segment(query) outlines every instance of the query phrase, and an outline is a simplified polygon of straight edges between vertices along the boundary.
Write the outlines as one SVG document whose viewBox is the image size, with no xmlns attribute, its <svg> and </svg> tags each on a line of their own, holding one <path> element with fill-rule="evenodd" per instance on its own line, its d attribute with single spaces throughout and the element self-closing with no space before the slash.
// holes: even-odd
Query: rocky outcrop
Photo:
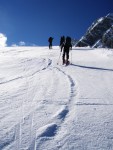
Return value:
<svg viewBox="0 0 113 150">
<path fill-rule="evenodd" d="M 76 46 L 83 47 L 87 46 L 94 47 L 112 47 L 113 45 L 113 14 L 108 14 L 107 16 L 99 18 L 99 19 L 92 23 L 92 24 L 88 29 L 86 33 L 76 44 Z"/>
</svg>

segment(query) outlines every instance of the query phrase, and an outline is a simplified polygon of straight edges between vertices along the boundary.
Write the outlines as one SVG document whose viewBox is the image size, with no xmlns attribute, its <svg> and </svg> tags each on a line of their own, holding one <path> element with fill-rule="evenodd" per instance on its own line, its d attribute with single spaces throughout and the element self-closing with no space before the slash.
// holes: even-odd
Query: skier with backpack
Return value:
<svg viewBox="0 0 113 150">
<path fill-rule="evenodd" d="M 53 37 L 49 37 L 48 41 L 49 43 L 49 49 L 52 49 L 52 42 L 54 38 Z"/>
<path fill-rule="evenodd" d="M 66 41 L 63 46 L 63 53 L 62 57 L 63 63 L 61 64 L 65 64 L 68 65 L 70 63 L 69 58 L 69 52 L 71 48 L 72 50 L 71 37 L 66 37 Z M 62 48 L 61 51 L 62 53 Z"/>
</svg>

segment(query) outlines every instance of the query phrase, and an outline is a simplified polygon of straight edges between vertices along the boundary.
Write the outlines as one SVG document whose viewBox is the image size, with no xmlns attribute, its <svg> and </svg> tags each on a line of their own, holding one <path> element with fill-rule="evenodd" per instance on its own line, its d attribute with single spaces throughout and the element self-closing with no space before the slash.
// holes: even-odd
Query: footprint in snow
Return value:
<svg viewBox="0 0 113 150">
<path fill-rule="evenodd" d="M 57 125 L 53 123 L 51 124 L 49 124 L 42 127 L 37 131 L 37 138 L 40 137 L 51 137 L 55 136 L 57 129 Z"/>
<path fill-rule="evenodd" d="M 68 107 L 63 107 L 62 109 L 57 112 L 54 116 L 56 118 L 57 117 L 59 119 L 64 120 L 66 116 L 69 111 L 67 108 Z"/>
</svg>

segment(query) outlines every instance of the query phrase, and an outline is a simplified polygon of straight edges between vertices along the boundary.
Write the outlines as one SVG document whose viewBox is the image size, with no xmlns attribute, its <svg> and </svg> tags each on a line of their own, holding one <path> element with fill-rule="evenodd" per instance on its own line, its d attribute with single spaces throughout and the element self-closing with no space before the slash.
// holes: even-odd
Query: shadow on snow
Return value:
<svg viewBox="0 0 113 150">
<path fill-rule="evenodd" d="M 81 65 L 72 64 L 70 65 L 83 68 L 90 69 L 98 70 L 103 71 L 113 71 L 113 69 L 102 68 L 96 67 L 85 66 Z"/>
</svg>

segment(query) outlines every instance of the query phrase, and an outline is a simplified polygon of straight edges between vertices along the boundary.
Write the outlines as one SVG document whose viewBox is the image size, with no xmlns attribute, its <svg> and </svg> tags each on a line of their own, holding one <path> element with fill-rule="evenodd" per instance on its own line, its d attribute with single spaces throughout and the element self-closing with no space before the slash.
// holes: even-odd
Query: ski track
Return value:
<svg viewBox="0 0 113 150">
<path fill-rule="evenodd" d="M 56 118 L 55 120 L 58 120 L 56 121 L 55 122 L 55 123 L 52 123 L 50 120 L 51 123 L 49 123 L 44 126 L 38 129 L 40 130 L 37 131 L 36 142 L 37 148 L 35 149 L 39 149 L 40 148 L 40 144 L 41 146 L 43 141 L 43 143 L 48 140 L 52 140 L 57 133 L 60 129 L 62 125 L 62 124 L 65 120 L 67 115 L 68 115 L 70 108 L 69 109 L 70 105 L 73 105 L 70 103 L 73 103 L 73 99 L 75 96 L 76 95 L 75 90 L 75 84 L 71 76 L 65 73 L 64 71 L 57 67 L 58 68 L 54 67 L 56 68 L 52 68 L 58 70 L 58 72 L 64 75 L 64 78 L 67 78 L 69 83 L 70 88 L 68 89 L 70 89 L 69 93 L 68 102 L 60 109 L 62 110 L 58 110 L 55 115 L 52 116 L 54 117 L 52 118 Z M 38 132 L 40 133 L 38 136 Z M 54 122 L 54 119 L 53 119 L 53 121 Z"/>
<path fill-rule="evenodd" d="M 0 150 L 41 150 L 47 147 L 49 149 L 51 148 L 55 150 L 60 149 L 68 148 L 70 145 L 65 146 L 66 143 L 71 144 L 68 140 L 68 137 L 64 138 L 67 133 L 65 133 L 67 123 L 69 122 L 73 111 L 77 114 L 75 111 L 74 105 L 80 107 L 77 109 L 82 109 L 82 107 L 89 108 L 94 106 L 94 111 L 96 111 L 96 106 L 100 106 L 105 107 L 109 109 L 110 104 L 112 108 L 112 101 L 102 101 L 98 101 L 99 98 L 93 97 L 94 101 L 87 101 L 88 98 L 80 97 L 79 99 L 87 99 L 79 102 L 77 101 L 79 93 L 76 80 L 68 72 L 68 67 L 61 66 L 56 65 L 56 58 L 52 54 L 50 50 L 49 53 L 44 54 L 40 58 L 35 56 L 31 57 L 27 56 L 14 59 L 14 65 L 12 60 L 8 65 L 6 60 L 2 67 L 2 61 L 0 61 L 1 69 L 11 71 L 11 75 L 5 77 L 4 79 L 1 72 L 0 77 L 0 86 L 1 90 L 0 97 L 0 121 Z M 86 65 L 81 64 L 77 63 L 80 65 L 74 64 L 70 66 L 86 70 L 98 70 L 103 72 L 108 71 L 112 73 L 113 69 L 107 69 L 103 67 L 89 67 L 86 62 Z M 29 50 L 21 50 L 21 48 L 18 50 L 11 50 L 4 52 L 7 56 L 11 53 L 15 56 L 21 53 L 26 55 Z M 73 136 L 74 132 L 71 138 L 75 141 L 72 145 L 78 142 L 75 140 L 80 140 L 80 149 L 84 148 L 86 147 L 82 147 L 82 141 L 81 135 Z M 112 133 L 108 135 L 108 139 L 111 139 L 111 144 L 108 145 L 108 149 L 112 149 L 112 142 L 113 138 Z M 112 99 L 111 89 L 110 92 L 106 89 L 106 93 L 111 95 L 108 96 Z M 74 121 L 76 131 L 79 124 Z M 109 120 L 106 119 L 106 128 L 109 124 Z M 13 70 L 15 74 L 16 69 L 19 70 L 13 77 Z M 80 121 L 85 122 L 81 116 Z M 106 88 L 109 84 L 106 80 Z M 100 136 L 99 135 L 98 140 L 100 143 Z M 14 86 L 17 82 L 18 86 Z M 11 85 L 14 89 L 10 89 Z M 83 146 L 88 143 L 83 143 Z M 71 123 L 70 125 L 70 132 L 71 130 Z M 75 133 L 80 133 L 79 131 Z M 102 135 L 107 135 L 103 133 Z M 56 144 L 54 148 L 54 143 Z M 101 134 L 101 131 L 98 133 Z M 59 93 L 59 89 L 61 90 Z M 53 57 L 54 59 L 50 58 Z M 90 124 L 93 125 L 93 123 Z M 107 130 L 104 131 L 107 132 Z M 104 141 L 105 140 L 103 136 Z"/>
<path fill-rule="evenodd" d="M 16 81 L 22 79 L 26 79 L 27 90 L 27 94 L 24 100 L 28 100 L 27 99 L 29 95 L 28 93 L 30 89 L 30 83 L 28 83 L 28 79 L 33 79 L 34 75 L 36 77 L 41 74 L 47 73 L 48 71 L 49 75 L 51 71 L 51 78 L 53 75 L 56 79 L 51 80 L 49 88 L 44 86 L 41 90 L 37 91 L 37 89 L 35 88 L 31 98 L 29 98 L 31 105 L 30 103 L 29 111 L 26 115 L 25 111 L 25 107 L 26 103 L 25 101 L 21 102 L 22 103 L 22 107 L 21 109 L 23 116 L 21 116 L 19 120 L 18 118 L 16 124 L 12 123 L 12 127 L 6 132 L 4 136 L 6 136 L 5 140 L 3 142 L 2 139 L 3 135 L 0 136 L 0 150 L 4 149 L 5 150 L 18 150 L 22 149 L 22 150 L 26 149 L 31 150 L 38 150 L 40 146 L 40 143 L 45 142 L 43 141 L 49 140 L 55 136 L 61 127 L 63 122 L 65 121 L 66 117 L 69 113 L 70 105 L 73 101 L 73 99 L 76 95 L 75 90 L 76 90 L 75 83 L 71 76 L 61 69 L 61 67 L 56 67 L 52 66 L 52 60 L 48 59 L 47 65 L 36 71 L 32 73 L 28 76 L 22 76 L 9 80 L 0 83 L 0 85 Z M 63 73 L 64 79 L 63 84 L 67 84 L 68 96 L 63 98 L 61 97 L 54 101 L 55 93 L 58 93 L 59 87 L 57 87 L 60 83 L 60 88 L 63 88 L 63 85 L 61 85 L 62 81 L 60 81 L 60 75 L 61 77 Z M 38 97 L 38 93 L 41 99 L 40 102 L 36 102 L 37 104 L 40 103 L 39 107 L 35 106 L 33 104 L 36 98 L 34 97 Z M 56 109 L 54 113 L 53 114 L 52 106 L 56 105 L 60 107 Z M 31 61 L 31 60 L 27 59 L 26 62 Z M 44 63 L 47 59 L 43 59 Z M 21 62 L 25 64 L 25 61 Z M 61 102 L 61 98 L 63 101 L 64 102 Z M 5 113 L 7 119 L 7 112 L 6 114 Z M 8 107 L 4 108 L 2 109 L 8 109 L 6 108 Z M 47 78 L 45 81 L 48 80 Z M 30 108 L 33 107 L 33 109 Z M 10 139 L 7 138 L 10 137 Z M 19 107 L 18 110 L 20 109 Z"/>
<path fill-rule="evenodd" d="M 25 76 L 21 76 L 14 78 L 13 79 L 1 82 L 0 81 L 0 85 L 8 83 L 16 80 L 23 79 L 28 78 L 26 77 L 31 77 L 44 70 L 48 68 L 51 64 L 51 60 L 49 59 L 48 58 L 48 62 L 47 66 L 44 67 L 34 72 L 28 76 L 26 75 L 27 76 L 23 75 Z M 45 62 L 46 60 L 47 59 L 42 60 Z M 31 60 L 26 60 L 29 61 Z M 26 67 L 25 65 L 24 67 Z M 23 63 L 24 63 L 24 62 L 23 61 Z M 25 69 L 25 71 L 26 71 L 26 70 Z"/>
</svg>

